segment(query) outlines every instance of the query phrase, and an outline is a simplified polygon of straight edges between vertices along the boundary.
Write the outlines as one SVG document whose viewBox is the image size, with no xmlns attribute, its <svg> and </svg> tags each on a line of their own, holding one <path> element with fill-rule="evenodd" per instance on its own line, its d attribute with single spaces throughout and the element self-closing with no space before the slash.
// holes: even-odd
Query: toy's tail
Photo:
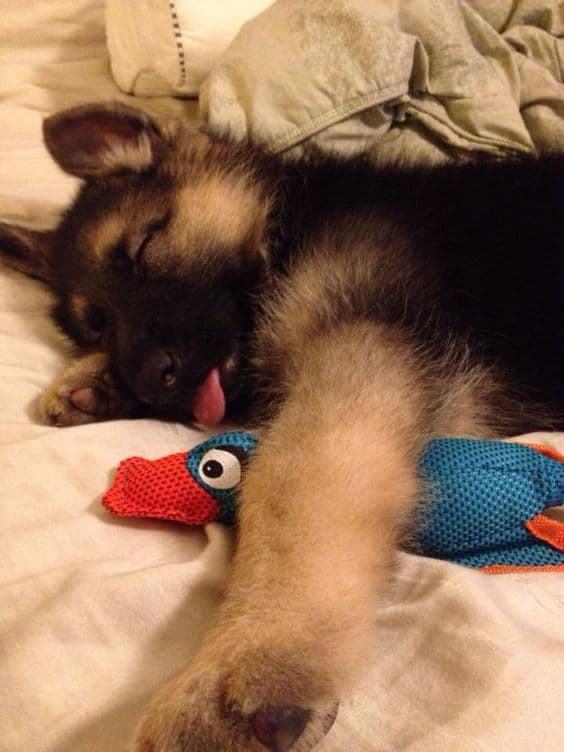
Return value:
<svg viewBox="0 0 564 752">
<path fill-rule="evenodd" d="M 421 463 L 422 473 L 433 493 L 432 502 L 428 505 L 425 523 L 419 534 L 420 551 L 428 555 L 449 559 L 468 566 L 484 568 L 503 566 L 504 571 L 533 567 L 564 568 L 564 524 L 547 516 L 546 509 L 564 503 L 564 458 L 549 448 L 514 443 L 447 438 L 435 440 L 428 445 Z"/>
</svg>

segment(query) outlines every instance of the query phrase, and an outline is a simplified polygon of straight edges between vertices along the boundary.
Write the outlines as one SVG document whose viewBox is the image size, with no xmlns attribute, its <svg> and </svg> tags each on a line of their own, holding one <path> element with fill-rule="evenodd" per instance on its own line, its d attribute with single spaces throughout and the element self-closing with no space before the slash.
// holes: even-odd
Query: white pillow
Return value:
<svg viewBox="0 0 564 752">
<path fill-rule="evenodd" d="M 106 9 L 107 39 L 113 75 L 118 86 L 127 93 L 142 96 L 176 95 L 196 96 L 202 82 L 216 61 L 232 40 L 244 23 L 271 5 L 272 0 L 163 0 L 107 0 Z"/>
</svg>

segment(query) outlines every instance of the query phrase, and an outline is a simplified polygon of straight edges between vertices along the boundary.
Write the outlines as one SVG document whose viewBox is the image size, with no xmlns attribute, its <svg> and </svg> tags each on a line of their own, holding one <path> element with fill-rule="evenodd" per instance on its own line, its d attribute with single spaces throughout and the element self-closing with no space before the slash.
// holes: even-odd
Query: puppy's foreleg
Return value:
<svg viewBox="0 0 564 752">
<path fill-rule="evenodd" d="M 193 666 L 158 696 L 141 726 L 136 749 L 163 752 L 206 749 L 242 750 L 269 749 L 310 750 L 330 725 L 335 704 L 358 675 L 372 638 L 372 624 L 379 596 L 388 581 L 398 539 L 417 496 L 416 460 L 424 437 L 424 393 L 406 348 L 392 342 L 386 331 L 358 324 L 327 336 L 301 353 L 290 373 L 289 395 L 266 433 L 246 475 L 240 499 L 239 542 L 228 593 L 214 626 Z"/>
<path fill-rule="evenodd" d="M 39 399 L 37 409 L 40 420 L 44 423 L 59 426 L 81 425 L 87 423 L 114 418 L 134 417 L 139 404 L 121 388 L 112 373 L 108 355 L 101 352 L 94 352 L 72 360 L 65 369 L 51 384 Z"/>
</svg>

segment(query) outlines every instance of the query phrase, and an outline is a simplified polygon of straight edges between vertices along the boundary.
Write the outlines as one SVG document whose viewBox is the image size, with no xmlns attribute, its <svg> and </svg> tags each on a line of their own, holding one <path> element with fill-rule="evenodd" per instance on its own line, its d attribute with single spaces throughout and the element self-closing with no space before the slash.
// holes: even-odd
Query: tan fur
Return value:
<svg viewBox="0 0 564 752">
<path fill-rule="evenodd" d="M 102 222 L 91 225 L 88 229 L 86 235 L 86 240 L 94 255 L 98 260 L 102 261 L 113 247 L 119 242 L 124 232 L 125 226 L 125 222 L 123 214 L 107 214 Z"/>
<path fill-rule="evenodd" d="M 121 141 L 110 141 L 106 150 L 101 156 L 100 167 L 100 174 L 125 167 L 135 171 L 141 171 L 151 165 L 153 160 L 153 153 L 150 140 L 146 133 L 141 132 L 135 144 L 127 144 Z"/>
<path fill-rule="evenodd" d="M 331 254 L 339 244 L 338 239 L 327 239 L 297 264 L 291 276 L 280 284 L 275 298 L 270 301 L 264 312 L 258 336 L 259 342 L 255 348 L 257 363 L 260 369 L 270 369 L 276 372 L 275 382 L 282 382 L 286 373 L 292 373 L 294 356 L 300 358 L 304 343 L 309 342 L 321 332 L 330 330 L 335 324 L 348 318 L 358 302 L 369 314 L 372 304 L 373 269 L 366 263 L 363 243 L 349 238 L 344 253 L 335 259 Z M 393 272 L 386 269 L 383 252 L 380 272 L 381 278 L 393 276 Z"/>
<path fill-rule="evenodd" d="M 200 253 L 206 248 L 210 251 L 230 250 L 239 245 L 243 251 L 266 254 L 265 239 L 267 220 L 272 204 L 269 192 L 272 188 L 256 177 L 254 164 L 248 162 L 248 155 L 233 156 L 231 147 L 211 138 L 204 133 L 190 133 L 188 137 L 186 129 L 179 129 L 174 133 L 175 147 L 169 168 L 172 175 L 185 174 L 184 185 L 177 189 L 175 203 L 183 222 L 178 223 L 176 227 L 190 230 L 189 240 L 194 250 Z"/>
<path fill-rule="evenodd" d="M 328 238 L 313 252 L 307 253 L 287 281 L 279 285 L 277 294 L 265 310 L 258 330 L 255 360 L 256 369 L 269 375 L 268 405 L 264 406 L 267 413 L 272 405 L 272 382 L 278 385 L 280 397 L 284 397 L 288 380 L 301 363 L 304 346 L 317 341 L 320 334 L 331 331 L 341 322 L 354 318 L 357 309 L 366 310 L 367 317 L 372 313 L 374 269 L 366 263 L 365 237 L 355 239 L 352 227 L 345 252 L 336 257 L 334 251 L 340 239 Z M 459 340 L 445 348 L 445 353 L 439 361 L 433 360 L 427 351 L 408 348 L 415 381 L 419 382 L 427 394 L 433 394 L 427 417 L 428 435 L 486 437 L 509 435 L 519 431 L 519 422 L 500 423 L 499 413 L 492 411 L 492 405 L 507 406 L 517 397 L 510 394 L 503 376 L 492 367 L 472 362 L 469 352 Z M 378 271 L 380 288 L 384 291 L 401 283 L 386 248 L 382 250 Z M 531 423 L 550 425 L 549 417 L 541 414 L 529 403 L 523 403 L 520 420 L 527 416 Z M 408 345 L 396 330 L 391 341 L 384 340 L 378 345 L 394 350 Z M 492 426 L 492 416 L 496 421 L 496 426 Z"/>
<path fill-rule="evenodd" d="M 212 265 L 218 261 L 217 255 L 236 248 L 249 252 L 262 252 L 259 241 L 265 234 L 268 206 L 258 200 L 258 191 L 248 180 L 242 177 L 235 179 L 212 174 L 182 187 L 175 196 L 176 209 L 174 221 L 171 231 L 182 240 L 178 245 L 191 251 L 190 262 L 196 256 L 201 262 Z"/>
</svg>

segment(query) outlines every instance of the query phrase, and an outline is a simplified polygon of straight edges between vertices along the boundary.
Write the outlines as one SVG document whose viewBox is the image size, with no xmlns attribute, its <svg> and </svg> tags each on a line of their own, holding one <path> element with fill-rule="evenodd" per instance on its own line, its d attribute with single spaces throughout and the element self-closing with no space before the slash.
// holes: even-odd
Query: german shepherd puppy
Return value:
<svg viewBox="0 0 564 752">
<path fill-rule="evenodd" d="M 355 682 L 371 641 L 374 608 L 389 578 L 398 544 L 408 530 L 418 498 L 417 458 L 425 442 L 434 435 L 492 436 L 536 428 L 564 426 L 564 317 L 563 156 L 439 168 L 376 168 L 363 159 L 348 161 L 319 157 L 288 163 L 249 144 L 157 124 L 139 111 L 119 106 L 87 106 L 47 118 L 44 131 L 47 148 L 62 169 L 85 180 L 82 189 L 54 232 L 41 233 L 2 226 L 0 245 L 5 262 L 49 283 L 56 297 L 55 320 L 84 351 L 41 400 L 44 419 L 63 426 L 103 418 L 150 414 L 216 426 L 226 415 L 246 418 L 262 427 L 263 439 L 245 477 L 241 494 L 238 546 L 227 594 L 214 625 L 193 664 L 159 694 L 141 722 L 132 748 L 135 752 L 304 751 L 312 749 L 331 726 L 339 700 Z"/>
</svg>

